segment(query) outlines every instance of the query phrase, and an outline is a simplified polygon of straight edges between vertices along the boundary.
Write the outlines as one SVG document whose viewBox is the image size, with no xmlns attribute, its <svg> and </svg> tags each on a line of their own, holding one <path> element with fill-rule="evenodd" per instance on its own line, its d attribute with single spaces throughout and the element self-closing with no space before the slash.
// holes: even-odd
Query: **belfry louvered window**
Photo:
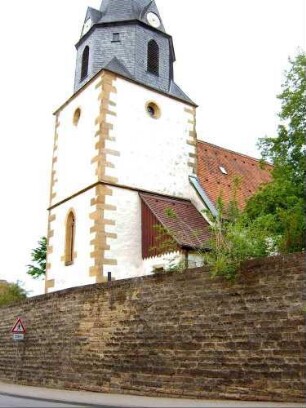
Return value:
<svg viewBox="0 0 306 408">
<path fill-rule="evenodd" d="M 159 47 L 156 41 L 155 40 L 151 40 L 148 44 L 147 61 L 147 71 L 153 74 L 158 76 L 159 74 Z"/>
<path fill-rule="evenodd" d="M 86 78 L 88 74 L 89 58 L 89 48 L 90 47 L 86 46 L 83 52 L 82 57 L 81 75 L 81 81 L 85 79 Z"/>
</svg>

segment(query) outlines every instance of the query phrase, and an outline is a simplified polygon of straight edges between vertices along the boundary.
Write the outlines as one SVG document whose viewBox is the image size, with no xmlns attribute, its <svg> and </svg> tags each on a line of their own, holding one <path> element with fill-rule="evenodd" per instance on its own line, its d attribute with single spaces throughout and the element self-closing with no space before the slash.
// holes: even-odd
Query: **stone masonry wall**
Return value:
<svg viewBox="0 0 306 408">
<path fill-rule="evenodd" d="M 305 259 L 303 253 L 288 256 L 258 260 L 247 263 L 238 281 L 232 284 L 221 279 L 211 279 L 206 269 L 199 269 L 180 274 L 169 274 L 94 285 L 68 290 L 34 298 L 13 306 L 0 309 L 0 380 L 24 384 L 108 392 L 150 395 L 252 400 L 291 401 L 304 401 L 305 381 L 305 333 L 303 301 Z M 23 318 L 28 329 L 24 343 L 14 344 L 9 331 L 19 315 Z"/>
</svg>

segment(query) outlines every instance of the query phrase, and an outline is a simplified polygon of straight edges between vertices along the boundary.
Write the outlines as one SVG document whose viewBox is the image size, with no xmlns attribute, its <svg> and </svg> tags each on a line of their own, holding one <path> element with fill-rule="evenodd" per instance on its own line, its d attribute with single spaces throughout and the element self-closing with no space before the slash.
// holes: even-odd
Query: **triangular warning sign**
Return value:
<svg viewBox="0 0 306 408">
<path fill-rule="evenodd" d="M 18 318 L 14 326 L 11 331 L 12 333 L 17 334 L 24 334 L 26 331 L 23 324 L 22 320 L 19 318 Z"/>
</svg>

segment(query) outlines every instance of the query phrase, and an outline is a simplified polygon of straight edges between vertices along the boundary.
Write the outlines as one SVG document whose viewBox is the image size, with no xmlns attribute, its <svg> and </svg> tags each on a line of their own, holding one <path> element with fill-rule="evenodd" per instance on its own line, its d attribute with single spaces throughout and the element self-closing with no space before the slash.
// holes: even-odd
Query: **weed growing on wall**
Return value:
<svg viewBox="0 0 306 408">
<path fill-rule="evenodd" d="M 242 263 L 249 259 L 268 255 L 271 250 L 271 244 L 267 239 L 267 232 L 264 230 L 259 230 L 252 225 L 246 226 L 243 218 L 238 208 L 236 201 L 232 201 L 226 206 L 220 196 L 217 205 L 217 210 L 218 214 L 215 218 L 211 218 L 211 227 L 210 225 L 211 236 L 209 243 L 210 251 L 203 253 L 205 262 L 211 269 L 212 276 L 223 276 L 230 280 L 234 280 L 241 267 Z M 206 216 L 210 217 L 209 212 Z"/>
</svg>

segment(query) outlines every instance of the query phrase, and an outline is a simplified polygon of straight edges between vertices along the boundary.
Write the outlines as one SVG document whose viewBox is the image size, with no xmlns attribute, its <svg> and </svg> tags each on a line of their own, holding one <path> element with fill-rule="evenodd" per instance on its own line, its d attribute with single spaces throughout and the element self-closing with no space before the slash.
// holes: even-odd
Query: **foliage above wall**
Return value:
<svg viewBox="0 0 306 408">
<path fill-rule="evenodd" d="M 19 283 L 9 283 L 5 281 L 0 281 L 0 306 L 7 305 L 26 298 L 27 296 L 26 291 L 21 287 Z"/>
<path fill-rule="evenodd" d="M 243 212 L 239 213 L 235 198 L 226 209 L 221 197 L 218 204 L 219 215 L 213 221 L 212 230 L 212 238 L 210 242 L 211 252 L 204 255 L 207 263 L 211 266 L 214 275 L 222 275 L 231 279 L 235 277 L 243 261 L 255 257 L 278 253 L 287 253 L 305 250 L 306 229 L 304 195 L 304 185 L 306 165 L 305 156 L 306 110 L 306 79 L 305 75 L 306 63 L 306 57 L 305 53 L 300 52 L 294 60 L 290 60 L 290 69 L 286 73 L 285 81 L 282 87 L 282 92 L 278 97 L 281 101 L 280 123 L 277 137 L 267 137 L 260 139 L 259 144 L 263 160 L 272 162 L 274 166 L 272 174 L 272 182 L 263 186 L 247 203 Z"/>
<path fill-rule="evenodd" d="M 227 207 L 220 197 L 217 204 L 217 210 L 218 214 L 216 218 L 211 220 L 211 238 L 209 241 L 210 251 L 203 252 L 205 263 L 210 266 L 211 270 L 212 276 L 223 276 L 230 280 L 235 279 L 240 268 L 243 262 L 249 259 L 261 257 L 268 255 L 271 249 L 269 240 L 267 240 L 267 230 L 258 230 L 254 224 L 246 225 L 245 220 L 241 213 L 239 212 L 238 207 L 235 201 L 230 202 Z"/>
<path fill-rule="evenodd" d="M 306 53 L 300 52 L 294 60 L 290 60 L 290 69 L 286 73 L 286 78 L 282 88 L 282 92 L 278 97 L 281 101 L 282 107 L 279 115 L 280 121 L 277 137 L 267 137 L 260 139 L 259 146 L 262 152 L 263 159 L 272 161 L 274 166 L 272 183 L 265 186 L 248 201 L 244 214 L 248 223 L 256 224 L 258 229 L 267 229 L 277 244 L 280 252 L 292 252 L 305 250 L 305 231 L 306 227 L 304 210 L 304 184 L 306 169 L 305 150 L 306 120 L 306 79 L 305 75 L 306 65 Z"/>
</svg>

